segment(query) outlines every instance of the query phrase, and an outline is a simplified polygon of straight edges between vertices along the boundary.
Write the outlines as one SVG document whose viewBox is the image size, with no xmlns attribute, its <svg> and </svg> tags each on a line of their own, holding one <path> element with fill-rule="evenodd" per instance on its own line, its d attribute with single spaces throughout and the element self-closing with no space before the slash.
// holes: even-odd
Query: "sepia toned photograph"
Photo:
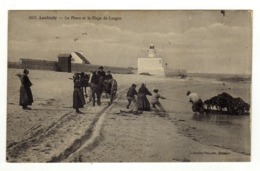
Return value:
<svg viewBox="0 0 260 171">
<path fill-rule="evenodd" d="M 252 44 L 252 26 L 253 10 L 226 10 L 217 10 L 8 10 L 8 59 L 7 78 L 6 163 L 47 163 L 52 162 L 69 163 L 168 162 L 251 162 L 251 122 Z"/>
</svg>

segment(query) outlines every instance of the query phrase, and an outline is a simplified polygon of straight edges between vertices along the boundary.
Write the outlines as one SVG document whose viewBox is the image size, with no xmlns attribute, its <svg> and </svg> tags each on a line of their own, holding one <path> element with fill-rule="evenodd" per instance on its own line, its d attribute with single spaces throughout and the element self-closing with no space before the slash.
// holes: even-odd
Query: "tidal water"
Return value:
<svg viewBox="0 0 260 171">
<path fill-rule="evenodd" d="M 188 101 L 186 94 L 187 91 L 195 92 L 199 94 L 203 101 L 223 92 L 226 92 L 230 94 L 234 97 L 239 97 L 249 104 L 251 97 L 250 91 L 251 83 L 249 82 L 226 82 L 224 87 L 223 83 L 205 79 L 203 81 L 193 80 L 186 80 L 174 81 L 170 83 L 164 83 L 151 85 L 147 88 L 153 89 L 154 88 L 159 88 L 159 93 L 167 98 L 166 100 L 159 100 L 169 114 L 171 120 L 174 120 L 180 134 L 182 134 L 200 143 L 211 146 L 216 146 L 222 148 L 229 149 L 235 152 L 241 153 L 249 156 L 251 152 L 251 119 L 250 115 L 222 115 L 218 114 L 200 115 L 196 115 L 192 112 L 191 105 Z"/>
<path fill-rule="evenodd" d="M 216 146 L 222 148 L 229 149 L 236 152 L 248 155 L 252 152 L 250 152 L 251 146 L 250 142 L 251 137 L 250 124 L 250 115 L 221 115 L 211 114 L 207 115 L 191 114 L 177 114 L 171 113 L 169 116 L 176 119 L 176 124 L 181 134 L 188 136 L 200 143 L 205 144 L 211 146 Z"/>
</svg>

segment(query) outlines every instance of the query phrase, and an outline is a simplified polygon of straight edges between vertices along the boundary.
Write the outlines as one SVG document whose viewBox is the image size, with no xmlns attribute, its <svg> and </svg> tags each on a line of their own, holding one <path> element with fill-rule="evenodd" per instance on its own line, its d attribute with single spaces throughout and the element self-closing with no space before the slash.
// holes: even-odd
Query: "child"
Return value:
<svg viewBox="0 0 260 171">
<path fill-rule="evenodd" d="M 158 106 L 161 112 L 167 112 L 165 110 L 159 101 L 159 98 L 163 99 L 167 99 L 166 98 L 162 96 L 158 93 L 160 91 L 158 89 L 154 89 L 154 94 L 153 94 L 151 103 L 154 108 L 156 108 L 156 106 Z"/>
</svg>

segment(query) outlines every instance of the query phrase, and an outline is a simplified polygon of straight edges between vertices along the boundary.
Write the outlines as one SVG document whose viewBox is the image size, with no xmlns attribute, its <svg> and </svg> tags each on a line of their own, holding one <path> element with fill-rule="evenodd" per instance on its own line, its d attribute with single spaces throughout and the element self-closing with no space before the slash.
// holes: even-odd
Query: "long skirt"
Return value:
<svg viewBox="0 0 260 171">
<path fill-rule="evenodd" d="M 20 91 L 20 96 L 19 105 L 22 106 L 32 105 L 33 101 L 33 97 L 30 87 L 25 87 L 22 85 L 21 84 Z"/>
<path fill-rule="evenodd" d="M 138 110 L 146 111 L 150 111 L 150 103 L 147 98 L 145 94 L 138 94 L 137 97 L 137 102 Z"/>
<path fill-rule="evenodd" d="M 79 108 L 83 108 L 83 107 L 85 103 L 84 95 L 82 90 L 78 88 L 74 88 L 73 97 L 73 108 L 75 109 Z"/>
</svg>

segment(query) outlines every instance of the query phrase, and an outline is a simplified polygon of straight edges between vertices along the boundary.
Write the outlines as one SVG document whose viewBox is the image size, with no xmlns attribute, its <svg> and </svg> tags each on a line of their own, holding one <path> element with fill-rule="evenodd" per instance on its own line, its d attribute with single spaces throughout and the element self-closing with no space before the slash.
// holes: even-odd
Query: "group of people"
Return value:
<svg viewBox="0 0 260 171">
<path fill-rule="evenodd" d="M 86 103 L 84 96 L 84 89 L 86 97 L 87 97 L 86 87 L 90 87 L 91 92 L 89 92 L 90 96 L 89 100 L 93 102 L 94 107 L 96 102 L 96 96 L 97 98 L 97 105 L 101 105 L 101 97 L 103 85 L 103 81 L 108 80 L 113 78 L 110 72 L 105 73 L 104 69 L 101 65 L 97 71 L 92 72 L 90 76 L 83 72 L 75 74 L 73 78 L 74 85 L 73 98 L 73 107 L 77 113 L 83 113 L 78 109 L 83 107 Z M 158 106 L 160 112 L 166 112 L 158 99 L 167 99 L 159 94 L 159 89 L 154 89 L 152 94 L 143 82 L 137 93 L 136 89 L 137 85 L 133 83 L 128 90 L 126 95 L 127 97 L 128 103 L 126 107 L 128 110 L 132 102 L 134 105 L 135 111 L 150 111 L 152 106 L 156 110 Z M 19 104 L 23 110 L 32 110 L 28 106 L 33 104 L 33 97 L 31 89 L 32 84 L 28 76 L 29 72 L 29 69 L 24 69 L 22 75 L 18 74 L 21 82 L 20 91 L 20 97 Z M 189 97 L 189 102 L 192 103 L 192 108 L 193 112 L 204 113 L 203 103 L 201 99 L 197 93 L 192 93 L 189 91 L 185 94 Z M 151 105 L 146 96 L 152 96 Z"/>
<path fill-rule="evenodd" d="M 136 89 L 137 85 L 136 84 L 132 84 L 132 85 L 128 90 L 126 95 L 127 97 L 128 103 L 126 107 L 128 110 L 132 102 L 133 102 L 135 108 L 135 112 L 140 111 L 150 111 L 151 109 L 151 105 L 154 109 L 158 109 L 155 107 L 159 107 L 159 111 L 162 112 L 166 112 L 159 100 L 160 98 L 162 99 L 166 99 L 166 98 L 160 95 L 158 89 L 154 89 L 153 94 L 149 91 L 144 83 L 143 83 L 139 89 L 137 93 Z M 150 106 L 150 103 L 147 97 L 147 95 L 150 96 L 152 96 L 151 104 Z"/>
<path fill-rule="evenodd" d="M 148 99 L 147 100 L 147 95 L 150 96 L 152 96 L 151 104 L 153 109 L 158 110 L 157 107 L 159 108 L 159 112 L 166 112 L 159 100 L 160 99 L 166 99 L 166 98 L 159 94 L 159 90 L 158 89 L 154 89 L 152 94 L 149 90 L 148 90 L 145 84 L 143 83 L 139 89 L 137 93 L 136 89 L 137 85 L 136 84 L 132 84 L 132 86 L 128 89 L 127 93 L 126 97 L 127 96 L 128 103 L 126 107 L 128 110 L 130 106 L 133 101 L 136 113 L 138 111 L 150 111 L 151 109 L 150 103 Z M 201 114 L 205 114 L 204 108 L 203 106 L 203 102 L 197 93 L 192 93 L 189 91 L 187 91 L 186 96 L 188 97 L 188 101 L 192 104 L 192 111 L 195 113 Z M 137 95 L 137 99 L 136 97 Z"/>
<path fill-rule="evenodd" d="M 101 105 L 101 97 L 103 89 L 106 85 L 103 83 L 108 80 L 113 79 L 113 77 L 110 71 L 105 72 L 103 66 L 100 66 L 97 71 L 92 71 L 90 75 L 84 74 L 84 72 L 80 73 L 82 74 L 77 74 L 77 72 L 74 76 L 74 83 L 73 102 L 73 107 L 76 111 L 77 113 L 81 113 L 78 108 L 83 108 L 84 104 L 86 104 L 84 97 L 83 90 L 84 87 L 86 98 L 89 94 L 89 102 L 92 101 L 92 105 L 95 106 L 97 102 L 98 107 L 99 106 Z M 87 86 L 89 88 L 88 94 L 86 90 Z"/>
</svg>

